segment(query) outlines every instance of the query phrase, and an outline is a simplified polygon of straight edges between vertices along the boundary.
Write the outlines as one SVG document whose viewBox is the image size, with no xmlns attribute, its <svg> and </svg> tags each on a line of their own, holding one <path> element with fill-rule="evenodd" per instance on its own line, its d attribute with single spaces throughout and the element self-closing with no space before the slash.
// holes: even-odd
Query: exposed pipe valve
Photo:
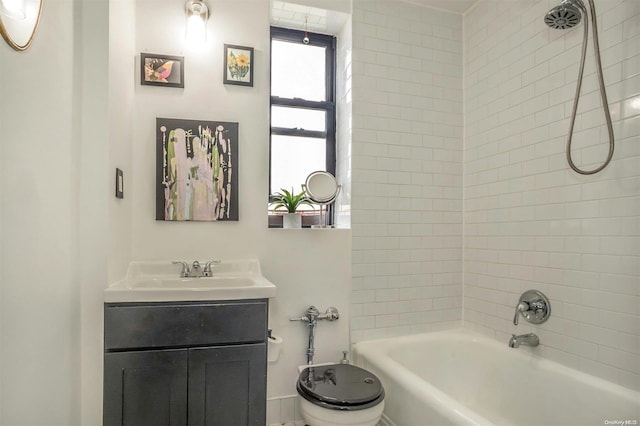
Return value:
<svg viewBox="0 0 640 426">
<path fill-rule="evenodd" d="M 315 328 L 317 324 L 317 320 L 323 320 L 334 321 L 339 319 L 339 313 L 336 307 L 329 307 L 322 315 L 315 306 L 311 305 L 305 312 L 304 316 L 290 318 L 290 321 L 298 321 L 305 322 L 309 328 L 307 354 L 307 362 L 310 366 L 313 362 L 313 358 L 315 350 L 314 347 L 314 342 Z"/>
</svg>

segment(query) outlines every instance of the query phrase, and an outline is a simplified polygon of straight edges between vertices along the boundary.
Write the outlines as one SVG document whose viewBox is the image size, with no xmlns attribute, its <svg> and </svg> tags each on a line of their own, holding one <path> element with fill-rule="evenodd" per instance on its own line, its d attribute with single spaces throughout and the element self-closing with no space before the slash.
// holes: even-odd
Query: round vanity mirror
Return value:
<svg viewBox="0 0 640 426">
<path fill-rule="evenodd" d="M 339 190 L 339 186 L 336 181 L 335 177 L 330 173 L 325 171 L 314 171 L 307 178 L 304 186 L 307 194 L 311 201 L 321 204 L 330 203 L 334 201 L 337 196 Z"/>
<path fill-rule="evenodd" d="M 0 0 L 0 33 L 7 43 L 14 49 L 18 51 L 24 51 L 29 47 L 32 41 L 38 25 L 41 13 L 42 5 L 42 0 Z"/>
</svg>

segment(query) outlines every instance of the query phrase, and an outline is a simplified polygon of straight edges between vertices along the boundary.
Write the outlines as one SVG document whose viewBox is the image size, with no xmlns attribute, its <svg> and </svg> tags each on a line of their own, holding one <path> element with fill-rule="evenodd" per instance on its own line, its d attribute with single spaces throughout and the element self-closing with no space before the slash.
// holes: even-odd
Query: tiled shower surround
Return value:
<svg viewBox="0 0 640 426">
<path fill-rule="evenodd" d="M 560 1 L 534 0 L 480 0 L 463 16 L 396 1 L 353 0 L 353 61 L 352 226 L 353 242 L 352 341 L 356 341 L 465 325 L 506 343 L 511 334 L 536 332 L 542 345 L 531 350 L 547 358 L 634 389 L 640 389 L 640 101 L 640 2 L 636 0 L 596 0 L 603 68 L 616 140 L 614 159 L 604 171 L 592 176 L 581 176 L 570 170 L 565 157 L 565 144 L 579 64 L 583 26 L 570 30 L 551 30 L 542 22 L 546 12 Z M 599 98 L 592 43 L 590 39 L 574 140 L 573 158 L 578 165 L 590 170 L 606 157 L 608 140 Z M 531 288 L 543 291 L 552 302 L 551 320 L 536 327 L 522 320 L 518 326 L 511 324 L 519 294 Z"/>
<path fill-rule="evenodd" d="M 462 16 L 395 1 L 373 0 L 353 0 L 352 207 L 352 341 L 427 331 L 440 327 L 459 325 L 462 312 L 462 107 Z"/>
<path fill-rule="evenodd" d="M 640 389 L 640 2 L 636 0 L 596 0 L 603 69 L 616 140 L 614 159 L 603 172 L 586 177 L 569 170 L 565 156 L 565 145 L 577 77 L 583 29 L 551 30 L 543 22 L 544 13 L 560 2 L 550 1 L 482 1 L 464 16 L 465 49 L 464 250 L 464 324 L 506 342 L 512 333 L 537 332 L 542 346 L 535 351 L 548 358 L 635 389 Z M 576 163 L 592 170 L 606 158 L 608 137 L 599 96 L 591 42 L 587 54 L 583 93 L 578 107 L 573 155 Z M 550 321 L 535 327 L 523 321 L 516 327 L 511 324 L 519 295 L 529 288 L 540 289 L 553 303 Z"/>
</svg>

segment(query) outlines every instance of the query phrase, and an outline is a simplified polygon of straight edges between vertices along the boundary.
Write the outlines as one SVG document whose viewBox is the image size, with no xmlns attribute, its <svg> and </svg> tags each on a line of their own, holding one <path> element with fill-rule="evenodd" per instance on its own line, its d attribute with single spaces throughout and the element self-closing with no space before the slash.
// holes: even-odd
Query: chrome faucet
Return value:
<svg viewBox="0 0 640 426">
<path fill-rule="evenodd" d="M 190 271 L 189 265 L 184 261 L 172 261 L 172 264 L 180 264 L 182 265 L 182 269 L 180 275 L 181 278 L 185 278 L 190 277 L 191 272 Z"/>
<path fill-rule="evenodd" d="M 510 348 L 519 348 L 520 345 L 530 346 L 534 346 L 534 347 L 539 345 L 539 340 L 538 336 L 533 333 L 527 333 L 529 334 L 519 335 L 512 334 L 508 344 Z"/>
<path fill-rule="evenodd" d="M 212 266 L 220 264 L 222 262 L 219 260 L 213 260 L 206 262 L 203 269 L 199 261 L 195 260 L 190 268 L 188 263 L 184 261 L 172 261 L 173 264 L 178 264 L 182 265 L 182 269 L 180 275 L 181 278 L 191 278 L 208 277 L 212 276 Z"/>
<path fill-rule="evenodd" d="M 192 265 L 192 270 L 191 277 L 201 277 L 203 276 L 203 272 L 199 261 L 195 260 Z"/>
<path fill-rule="evenodd" d="M 206 262 L 203 272 L 203 276 L 206 277 L 211 277 L 212 275 L 212 266 L 214 265 L 218 265 L 222 262 L 219 260 L 213 260 Z"/>
<path fill-rule="evenodd" d="M 305 312 L 305 316 L 294 318 L 290 318 L 290 321 L 301 321 L 306 323 L 309 328 L 307 354 L 307 364 L 309 365 L 313 364 L 313 359 L 315 351 L 314 342 L 315 328 L 317 324 L 317 320 L 324 320 L 333 321 L 339 319 L 339 311 L 334 307 L 329 307 L 322 315 L 317 308 L 312 305 Z"/>
</svg>

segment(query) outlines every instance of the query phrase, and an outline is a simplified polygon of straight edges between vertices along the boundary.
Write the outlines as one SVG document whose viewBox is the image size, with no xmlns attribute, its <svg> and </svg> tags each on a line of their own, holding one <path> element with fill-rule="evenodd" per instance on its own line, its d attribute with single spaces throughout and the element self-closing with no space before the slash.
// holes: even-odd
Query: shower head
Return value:
<svg viewBox="0 0 640 426">
<path fill-rule="evenodd" d="M 550 27 L 556 29 L 565 29 L 572 28 L 580 22 L 582 16 L 579 8 L 573 4 L 578 2 L 575 0 L 564 0 L 561 5 L 555 7 L 546 14 L 544 18 L 545 23 Z"/>
</svg>

